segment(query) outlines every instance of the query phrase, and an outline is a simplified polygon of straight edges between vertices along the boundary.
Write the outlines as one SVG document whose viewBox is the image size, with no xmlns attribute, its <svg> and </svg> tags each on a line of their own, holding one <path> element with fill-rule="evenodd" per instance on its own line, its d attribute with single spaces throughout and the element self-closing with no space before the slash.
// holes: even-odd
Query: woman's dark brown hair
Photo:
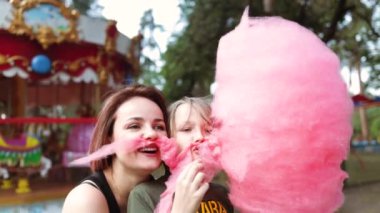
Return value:
<svg viewBox="0 0 380 213">
<path fill-rule="evenodd" d="M 143 97 L 148 99 L 156 103 L 163 113 L 163 117 L 165 124 L 168 130 L 168 117 L 166 105 L 165 100 L 161 92 L 155 88 L 150 86 L 138 85 L 132 85 L 116 91 L 112 93 L 108 97 L 105 101 L 102 108 L 99 113 L 95 128 L 92 137 L 91 143 L 89 149 L 89 154 L 94 152 L 104 145 L 111 143 L 110 139 L 113 133 L 113 127 L 115 120 L 115 114 L 118 108 L 126 101 L 134 97 Z M 112 162 L 112 155 L 104 159 L 93 161 L 91 163 L 91 170 L 96 171 L 103 170 L 111 166 Z"/>
</svg>

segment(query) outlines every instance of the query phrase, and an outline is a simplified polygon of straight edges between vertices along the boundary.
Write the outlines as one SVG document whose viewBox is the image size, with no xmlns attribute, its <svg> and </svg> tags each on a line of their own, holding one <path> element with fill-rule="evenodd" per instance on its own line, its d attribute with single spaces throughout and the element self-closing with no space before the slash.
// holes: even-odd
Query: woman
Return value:
<svg viewBox="0 0 380 213">
<path fill-rule="evenodd" d="M 228 198 L 226 189 L 220 185 L 212 183 L 203 182 L 204 175 L 201 171 L 202 165 L 196 158 L 196 149 L 192 154 L 194 161 L 187 166 L 178 177 L 173 204 L 171 212 L 192 213 L 197 212 L 233 212 L 233 208 Z M 210 133 L 212 129 L 211 120 L 211 108 L 205 101 L 199 98 L 190 98 L 186 97 L 172 104 L 169 110 L 170 118 L 170 132 L 172 136 L 176 141 L 182 150 L 190 146 L 191 144 L 204 141 Z M 128 212 L 152 213 L 160 199 L 160 194 L 165 191 L 165 183 L 167 176 L 152 182 L 147 182 L 140 184 L 133 189 L 128 200 Z"/>
<path fill-rule="evenodd" d="M 115 154 L 103 159 L 91 162 L 91 168 L 94 173 L 70 192 L 66 198 L 64 203 L 62 212 L 118 212 L 125 211 L 127 207 L 126 201 L 132 188 L 139 183 L 149 180 L 151 172 L 157 169 L 161 163 L 160 153 L 155 142 L 162 136 L 167 136 L 166 128 L 167 120 L 167 115 L 165 102 L 163 97 L 159 91 L 152 87 L 148 87 L 140 85 L 135 85 L 124 88 L 114 93 L 107 98 L 100 112 L 94 131 L 89 150 L 89 153 L 93 153 L 104 145 L 122 141 L 127 143 L 134 140 L 142 139 L 143 143 L 132 152 L 128 153 L 122 150 L 118 150 Z"/>
</svg>

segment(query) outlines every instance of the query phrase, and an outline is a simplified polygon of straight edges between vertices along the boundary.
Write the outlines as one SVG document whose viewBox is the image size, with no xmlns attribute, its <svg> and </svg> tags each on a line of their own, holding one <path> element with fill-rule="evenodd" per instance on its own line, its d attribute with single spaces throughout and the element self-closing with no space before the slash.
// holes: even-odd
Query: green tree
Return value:
<svg viewBox="0 0 380 213">
<path fill-rule="evenodd" d="M 98 0 L 59 0 L 69 5 L 71 7 L 75 9 L 81 14 L 86 15 L 97 16 L 101 16 L 101 12 L 102 8 L 98 3 Z"/>
<path fill-rule="evenodd" d="M 376 67 L 375 64 L 379 57 L 378 53 L 379 17 L 375 15 L 379 13 L 379 0 L 338 0 L 334 1 L 318 0 L 258 0 L 254 1 L 240 0 L 182 0 L 180 6 L 182 13 L 181 20 L 188 24 L 182 32 L 174 36 L 175 42 L 170 43 L 163 57 L 165 64 L 161 70 L 166 82 L 163 90 L 168 98 L 174 100 L 186 95 L 208 95 L 210 85 L 214 80 L 216 52 L 219 39 L 238 24 L 245 6 L 250 5 L 250 16 L 281 16 L 287 19 L 297 22 L 315 32 L 324 41 L 342 57 L 342 62 L 353 67 L 358 61 L 368 66 Z"/>
<path fill-rule="evenodd" d="M 158 24 L 155 22 L 152 9 L 148 9 L 150 10 L 145 11 L 141 19 L 140 24 L 140 32 L 143 36 L 143 39 L 141 43 L 142 53 L 140 58 L 141 70 L 142 71 L 138 81 L 141 83 L 148 85 L 154 85 L 156 86 L 163 85 L 163 78 L 159 72 L 159 68 L 157 64 L 157 60 L 160 59 L 162 53 L 158 44 L 155 38 L 155 34 L 158 30 L 160 32 L 164 31 L 163 26 Z"/>
<path fill-rule="evenodd" d="M 181 20 L 188 23 L 187 27 L 177 36 L 175 42 L 169 44 L 168 48 L 163 57 L 165 64 L 162 70 L 162 73 L 166 81 L 164 88 L 164 93 L 169 99 L 174 100 L 186 95 L 190 96 L 192 95 L 197 96 L 209 94 L 209 85 L 213 82 L 214 74 L 215 55 L 219 38 L 230 30 L 236 25 L 238 18 L 238 14 L 242 12 L 244 7 L 244 3 L 237 1 L 219 1 L 217 0 L 195 1 L 186 0 L 181 3 L 182 15 Z"/>
<path fill-rule="evenodd" d="M 73 0 L 72 2 L 72 6 L 76 9 L 81 13 L 83 14 L 87 14 L 88 12 L 94 4 L 95 0 Z"/>
</svg>

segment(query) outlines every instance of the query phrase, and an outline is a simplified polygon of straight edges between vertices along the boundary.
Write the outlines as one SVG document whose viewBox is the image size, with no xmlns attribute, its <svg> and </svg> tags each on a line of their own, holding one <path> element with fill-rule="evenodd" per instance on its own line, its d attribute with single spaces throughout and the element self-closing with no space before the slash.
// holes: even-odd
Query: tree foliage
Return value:
<svg viewBox="0 0 380 213">
<path fill-rule="evenodd" d="M 163 57 L 165 64 L 162 70 L 162 73 L 166 81 L 164 89 L 164 93 L 169 99 L 174 100 L 179 98 L 185 95 L 190 96 L 208 95 L 209 87 L 213 81 L 214 75 L 214 68 L 216 52 L 219 38 L 230 30 L 236 25 L 238 16 L 244 6 L 240 1 L 220 1 L 216 0 L 198 1 L 187 1 L 182 2 L 181 7 L 183 13 L 182 20 L 189 23 L 181 34 L 177 36 L 175 42 L 169 44 L 168 48 Z"/>
<path fill-rule="evenodd" d="M 219 39 L 238 24 L 245 6 L 250 5 L 250 16 L 280 16 L 299 23 L 313 31 L 337 53 L 341 56 L 342 62 L 352 67 L 358 61 L 367 66 L 371 66 L 373 73 L 380 69 L 376 64 L 379 60 L 379 35 L 380 31 L 379 14 L 379 0 L 337 0 L 333 1 L 319 0 L 258 0 L 254 1 L 240 0 L 182 0 L 180 6 L 182 13 L 181 19 L 188 24 L 180 34 L 175 35 L 175 41 L 169 44 L 168 48 L 163 57 L 165 64 L 161 70 L 166 82 L 163 90 L 168 98 L 174 100 L 186 95 L 190 96 L 209 95 L 209 85 L 214 81 L 216 52 Z M 376 82 L 380 82 L 380 78 L 376 76 L 371 78 Z"/>
<path fill-rule="evenodd" d="M 93 5 L 94 1 L 95 0 L 73 0 L 72 2 L 72 6 L 77 9 L 80 13 L 85 14 L 90 10 L 92 5 Z"/>
<path fill-rule="evenodd" d="M 154 18 L 152 9 L 148 9 L 150 10 L 145 11 L 141 19 L 140 24 L 140 33 L 144 36 L 141 44 L 142 48 L 142 54 L 140 58 L 141 69 L 142 73 L 139 78 L 139 82 L 148 85 L 162 85 L 163 81 L 162 77 L 159 72 L 159 68 L 156 63 L 157 60 L 162 54 L 158 44 L 155 38 L 155 32 L 158 31 L 162 32 L 164 30 L 163 26 L 156 23 Z"/>
<path fill-rule="evenodd" d="M 98 0 L 58 0 L 64 3 L 70 7 L 78 11 L 80 14 L 94 16 L 99 17 L 101 16 L 101 12 L 103 8 L 100 6 Z"/>
</svg>

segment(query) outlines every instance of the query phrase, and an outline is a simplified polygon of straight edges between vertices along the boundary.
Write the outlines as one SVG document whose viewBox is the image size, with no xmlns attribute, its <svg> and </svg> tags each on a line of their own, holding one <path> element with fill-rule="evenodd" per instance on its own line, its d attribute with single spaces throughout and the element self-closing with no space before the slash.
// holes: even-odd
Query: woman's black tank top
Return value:
<svg viewBox="0 0 380 213">
<path fill-rule="evenodd" d="M 100 190 L 105 197 L 108 205 L 109 212 L 112 213 L 120 213 L 120 209 L 113 193 L 102 171 L 98 171 L 87 177 L 82 181 L 82 183 L 89 184 Z M 95 183 L 96 185 L 92 184 Z"/>
</svg>

